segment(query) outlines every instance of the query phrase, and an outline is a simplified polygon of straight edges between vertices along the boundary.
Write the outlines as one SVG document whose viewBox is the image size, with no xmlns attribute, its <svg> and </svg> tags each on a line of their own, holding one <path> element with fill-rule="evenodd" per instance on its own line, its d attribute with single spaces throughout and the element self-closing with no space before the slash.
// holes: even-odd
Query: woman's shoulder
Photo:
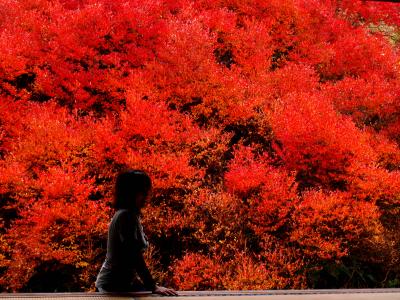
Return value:
<svg viewBox="0 0 400 300">
<path fill-rule="evenodd" d="M 137 219 L 136 213 L 134 211 L 127 209 L 118 209 L 115 213 L 113 218 L 115 221 L 122 222 L 129 222 L 136 223 Z"/>
<path fill-rule="evenodd" d="M 125 208 L 120 208 L 116 210 L 114 215 L 129 214 L 130 210 Z"/>
</svg>

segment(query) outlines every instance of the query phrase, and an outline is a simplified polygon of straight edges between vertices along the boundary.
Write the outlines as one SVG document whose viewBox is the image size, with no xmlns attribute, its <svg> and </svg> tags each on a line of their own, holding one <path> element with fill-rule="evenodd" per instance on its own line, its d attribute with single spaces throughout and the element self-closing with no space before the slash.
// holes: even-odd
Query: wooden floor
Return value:
<svg viewBox="0 0 400 300">
<path fill-rule="evenodd" d="M 178 296 L 164 296 L 152 294 L 147 292 L 127 293 L 120 294 L 114 293 L 29 293 L 0 293 L 0 297 L 9 300 L 38 300 L 39 298 L 45 300 L 121 300 L 129 298 L 129 300 L 143 298 L 150 298 L 153 300 L 164 298 L 187 300 L 209 300 L 213 299 L 224 300 L 318 300 L 400 300 L 400 289 L 334 289 L 330 290 L 268 290 L 246 291 L 178 291 Z"/>
</svg>

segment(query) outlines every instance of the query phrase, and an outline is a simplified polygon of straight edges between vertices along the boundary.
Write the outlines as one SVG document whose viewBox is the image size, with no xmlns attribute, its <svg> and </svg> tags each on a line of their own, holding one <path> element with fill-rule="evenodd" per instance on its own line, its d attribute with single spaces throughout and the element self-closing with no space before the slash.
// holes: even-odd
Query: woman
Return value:
<svg viewBox="0 0 400 300">
<path fill-rule="evenodd" d="M 95 286 L 99 292 L 125 292 L 145 290 L 149 290 L 155 293 L 163 295 L 177 295 L 176 291 L 157 285 L 151 275 L 147 267 L 143 257 L 143 253 L 148 247 L 148 243 L 147 238 L 143 231 L 140 218 L 141 208 L 143 208 L 150 197 L 151 191 L 151 181 L 149 176 L 145 172 L 138 170 L 131 170 L 120 173 L 116 179 L 114 194 L 114 207 L 116 211 L 110 223 L 108 231 L 107 250 L 106 258 L 97 277 Z M 143 282 L 143 284 L 131 282 L 136 272 Z"/>
</svg>

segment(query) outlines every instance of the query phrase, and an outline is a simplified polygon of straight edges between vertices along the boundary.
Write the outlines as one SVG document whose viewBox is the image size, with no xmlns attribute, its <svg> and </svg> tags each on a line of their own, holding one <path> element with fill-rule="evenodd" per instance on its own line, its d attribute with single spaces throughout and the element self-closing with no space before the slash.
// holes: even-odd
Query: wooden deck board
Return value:
<svg viewBox="0 0 400 300">
<path fill-rule="evenodd" d="M 178 291 L 178 296 L 164 296 L 148 293 L 150 292 L 124 293 L 27 293 L 1 293 L 0 297 L 9 300 L 36 300 L 40 299 L 47 300 L 126 300 L 132 300 L 145 298 L 149 298 L 155 300 L 168 297 L 169 299 L 190 300 L 209 300 L 213 299 L 224 300 L 313 300 L 400 300 L 400 289 L 334 289 L 330 290 L 267 290 L 245 291 Z"/>
</svg>

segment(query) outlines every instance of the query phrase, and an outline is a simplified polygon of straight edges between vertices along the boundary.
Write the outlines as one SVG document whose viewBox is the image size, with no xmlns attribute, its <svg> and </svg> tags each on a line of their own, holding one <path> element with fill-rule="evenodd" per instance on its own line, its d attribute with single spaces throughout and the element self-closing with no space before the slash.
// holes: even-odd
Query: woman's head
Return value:
<svg viewBox="0 0 400 300">
<path fill-rule="evenodd" d="M 114 194 L 114 208 L 117 209 L 135 209 L 140 210 L 145 204 L 145 202 L 151 191 L 151 179 L 144 171 L 140 170 L 128 170 L 119 173 L 116 178 Z"/>
</svg>

